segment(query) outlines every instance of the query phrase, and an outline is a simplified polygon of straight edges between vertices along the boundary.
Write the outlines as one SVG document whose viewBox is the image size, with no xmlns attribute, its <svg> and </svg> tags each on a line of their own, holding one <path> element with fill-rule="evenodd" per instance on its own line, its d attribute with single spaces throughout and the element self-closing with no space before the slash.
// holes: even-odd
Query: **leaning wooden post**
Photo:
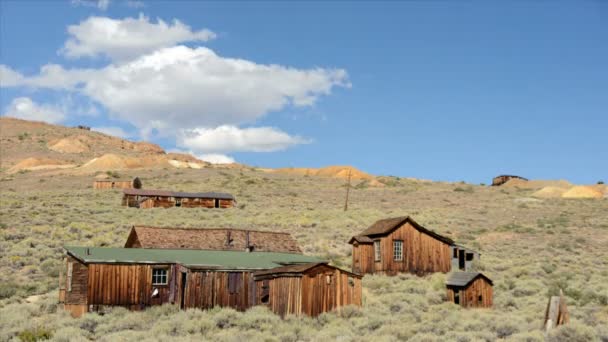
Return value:
<svg viewBox="0 0 608 342">
<path fill-rule="evenodd" d="M 552 329 L 559 325 L 567 324 L 569 321 L 569 314 L 566 305 L 565 299 L 562 291 L 560 288 L 560 296 L 551 296 L 546 310 L 544 324 L 545 334 L 547 335 L 550 331 Z"/>
</svg>

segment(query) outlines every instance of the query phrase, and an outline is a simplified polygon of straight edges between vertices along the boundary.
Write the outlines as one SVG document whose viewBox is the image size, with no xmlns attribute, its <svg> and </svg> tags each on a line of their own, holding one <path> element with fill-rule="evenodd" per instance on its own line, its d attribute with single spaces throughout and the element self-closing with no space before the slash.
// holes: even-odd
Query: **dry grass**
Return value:
<svg viewBox="0 0 608 342">
<path fill-rule="evenodd" d="M 564 288 L 573 322 L 567 329 L 558 329 L 550 338 L 554 340 L 608 340 L 608 227 L 608 200 L 531 199 L 532 189 L 493 188 L 462 184 L 417 182 L 393 177 L 384 188 L 360 186 L 351 191 L 349 211 L 343 212 L 344 189 L 342 180 L 222 169 L 186 170 L 161 170 L 121 173 L 126 178 L 140 176 L 145 187 L 189 191 L 226 191 L 237 195 L 238 208 L 227 210 L 173 208 L 144 210 L 120 207 L 120 191 L 96 191 L 91 188 L 92 177 L 59 175 L 41 178 L 37 172 L 0 176 L 0 251 L 0 340 L 42 338 L 51 334 L 55 340 L 99 339 L 108 341 L 122 339 L 154 340 L 178 337 L 182 340 L 316 341 L 321 340 L 353 341 L 373 338 L 376 342 L 409 339 L 416 341 L 492 341 L 500 338 L 525 341 L 542 341 L 544 337 L 540 329 L 548 295 Z M 350 267 L 350 246 L 346 243 L 349 237 L 367 227 L 376 219 L 410 214 L 423 225 L 480 251 L 482 255 L 479 268 L 495 281 L 495 307 L 491 310 L 464 310 L 444 302 L 444 275 L 438 274 L 421 278 L 406 274 L 395 277 L 371 276 L 364 277 L 364 305 L 361 310 L 349 309 L 339 314 L 327 314 L 315 319 L 278 318 L 260 307 L 239 314 L 231 309 L 179 312 L 169 305 L 133 314 L 120 308 L 104 316 L 90 314 L 81 319 L 71 319 L 57 307 L 57 281 L 63 245 L 122 246 L 132 224 L 193 227 L 234 227 L 291 232 L 307 253 L 323 257 L 342 267 Z M 42 300 L 26 304 L 25 297 L 43 293 Z"/>
</svg>

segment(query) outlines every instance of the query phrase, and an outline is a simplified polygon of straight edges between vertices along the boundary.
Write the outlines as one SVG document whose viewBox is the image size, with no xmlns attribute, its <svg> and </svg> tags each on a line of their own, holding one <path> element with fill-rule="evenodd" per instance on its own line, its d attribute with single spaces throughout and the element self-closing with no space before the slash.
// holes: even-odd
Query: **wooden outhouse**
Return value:
<svg viewBox="0 0 608 342">
<path fill-rule="evenodd" d="M 261 305 L 266 305 L 274 312 L 282 316 L 289 314 L 315 316 L 327 311 L 338 310 L 344 306 L 349 305 L 361 306 L 362 302 L 361 293 L 361 275 L 342 270 L 324 263 L 311 263 L 307 264 L 292 265 L 275 268 L 268 270 L 255 272 L 253 276 L 256 284 L 256 304 Z"/>
<path fill-rule="evenodd" d="M 141 180 L 137 177 L 132 180 L 128 181 L 129 180 L 110 180 L 106 179 L 96 180 L 93 183 L 93 188 L 96 189 L 141 189 L 142 185 Z"/>
<path fill-rule="evenodd" d="M 526 178 L 514 175 L 501 175 L 494 177 L 492 182 L 492 186 L 499 186 L 503 184 L 512 179 L 519 179 L 525 181 L 529 181 Z"/>
<path fill-rule="evenodd" d="M 380 220 L 358 235 L 351 238 L 349 242 L 353 247 L 352 256 L 352 272 L 364 274 L 372 273 L 393 275 L 400 272 L 408 272 L 420 275 L 436 272 L 449 272 L 454 269 L 467 270 L 471 269 L 473 261 L 480 257 L 477 252 L 456 244 L 452 239 L 440 235 L 420 225 L 408 216 Z"/>
<path fill-rule="evenodd" d="M 170 207 L 203 208 L 230 208 L 234 206 L 236 202 L 235 198 L 231 194 L 211 192 L 199 193 L 176 192 L 172 191 L 158 190 L 124 189 L 123 194 L 122 206 L 126 206 L 140 208 L 148 208 L 161 207 L 166 208 Z"/>
<path fill-rule="evenodd" d="M 446 282 L 447 292 L 447 300 L 464 307 L 477 307 L 488 308 L 493 306 L 493 281 L 481 273 L 475 272 L 453 272 L 448 278 Z"/>
<path fill-rule="evenodd" d="M 77 317 L 89 311 L 103 311 L 106 307 L 119 306 L 135 310 L 141 310 L 151 306 L 172 303 L 183 309 L 195 308 L 206 309 L 218 306 L 245 310 L 255 305 L 268 305 L 271 310 L 281 315 L 288 313 L 313 315 L 339 308 L 344 305 L 360 305 L 361 299 L 360 277 L 326 264 L 314 257 L 293 253 L 230 251 L 218 251 L 183 249 L 115 248 L 66 247 L 66 275 L 62 281 L 60 293 L 65 309 Z M 296 270 L 283 270 L 284 266 L 302 266 Z M 254 273 L 273 269 L 277 272 L 257 275 Z M 300 309 L 291 308 L 296 297 Z M 283 285 L 298 278 L 295 286 Z M 326 281 L 319 283 L 317 277 Z"/>
<path fill-rule="evenodd" d="M 163 227 L 133 226 L 125 244 L 124 248 L 147 248 L 170 249 L 192 249 L 215 250 L 250 251 L 267 252 L 296 253 L 301 254 L 302 252 L 295 239 L 288 233 L 249 230 L 226 228 L 173 228 Z"/>
</svg>

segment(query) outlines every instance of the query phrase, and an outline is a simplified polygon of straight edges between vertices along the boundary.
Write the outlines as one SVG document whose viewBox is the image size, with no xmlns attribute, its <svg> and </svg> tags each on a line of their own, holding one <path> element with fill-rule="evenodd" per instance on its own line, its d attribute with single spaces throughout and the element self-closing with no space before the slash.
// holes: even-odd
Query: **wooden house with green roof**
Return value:
<svg viewBox="0 0 608 342">
<path fill-rule="evenodd" d="M 178 305 L 183 309 L 195 308 L 206 309 L 218 306 L 244 310 L 256 305 L 265 305 L 278 314 L 304 314 L 315 315 L 347 305 L 361 305 L 361 276 L 336 268 L 317 258 L 296 253 L 222 250 L 127 248 L 66 247 L 66 277 L 61 280 L 60 301 L 64 302 L 64 307 L 76 317 L 91 311 L 103 311 L 105 307 L 120 306 L 135 310 L 141 310 L 147 307 L 169 303 Z"/>
</svg>

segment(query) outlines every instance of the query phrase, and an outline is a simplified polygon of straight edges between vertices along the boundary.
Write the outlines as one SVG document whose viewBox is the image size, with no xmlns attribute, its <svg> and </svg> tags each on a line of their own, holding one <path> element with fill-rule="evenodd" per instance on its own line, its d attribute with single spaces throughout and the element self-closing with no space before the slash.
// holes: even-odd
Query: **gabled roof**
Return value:
<svg viewBox="0 0 608 342">
<path fill-rule="evenodd" d="M 175 228 L 161 227 L 133 226 L 125 245 L 126 248 L 154 248 L 216 250 L 225 250 L 244 251 L 247 247 L 247 239 L 249 239 L 249 246 L 253 246 L 253 251 L 266 252 L 296 253 L 301 254 L 302 252 L 296 241 L 289 233 L 248 230 L 225 228 Z"/>
<path fill-rule="evenodd" d="M 485 278 L 492 286 L 493 284 L 492 280 L 487 277 L 479 272 L 455 272 L 450 275 L 446 281 L 446 285 L 451 286 L 465 287 L 474 280 L 480 277 Z"/>
<path fill-rule="evenodd" d="M 447 237 L 442 236 L 420 225 L 409 216 L 401 216 L 403 217 L 398 217 L 379 220 L 377 221 L 364 231 L 350 240 L 349 243 L 353 244 L 353 241 L 357 241 L 361 243 L 370 243 L 362 237 L 370 238 L 374 236 L 385 235 L 397 228 L 408 222 L 417 230 L 447 244 L 451 245 L 455 244 L 453 240 Z"/>
<path fill-rule="evenodd" d="M 179 192 L 163 190 L 132 189 L 124 189 L 123 191 L 125 195 L 148 196 L 172 197 L 181 198 L 198 198 L 221 199 L 233 200 L 235 199 L 233 195 L 227 193 L 211 192 L 187 193 L 189 192 Z"/>
<path fill-rule="evenodd" d="M 264 270 L 283 266 L 287 264 L 308 263 L 319 263 L 324 261 L 315 257 L 291 253 L 255 252 L 233 251 L 182 250 L 176 249 L 154 249 L 120 248 L 77 247 L 65 246 L 65 250 L 70 255 L 84 263 L 152 264 L 181 264 L 187 267 L 220 270 Z"/>
<path fill-rule="evenodd" d="M 307 272 L 317 267 L 322 266 L 328 267 L 333 269 L 337 269 L 352 276 L 361 278 L 362 276 L 358 274 L 347 271 L 327 264 L 327 262 L 314 262 L 316 263 L 298 264 L 283 266 L 262 271 L 258 271 L 253 274 L 256 279 L 261 278 L 269 278 L 283 276 L 301 276 Z"/>
</svg>

